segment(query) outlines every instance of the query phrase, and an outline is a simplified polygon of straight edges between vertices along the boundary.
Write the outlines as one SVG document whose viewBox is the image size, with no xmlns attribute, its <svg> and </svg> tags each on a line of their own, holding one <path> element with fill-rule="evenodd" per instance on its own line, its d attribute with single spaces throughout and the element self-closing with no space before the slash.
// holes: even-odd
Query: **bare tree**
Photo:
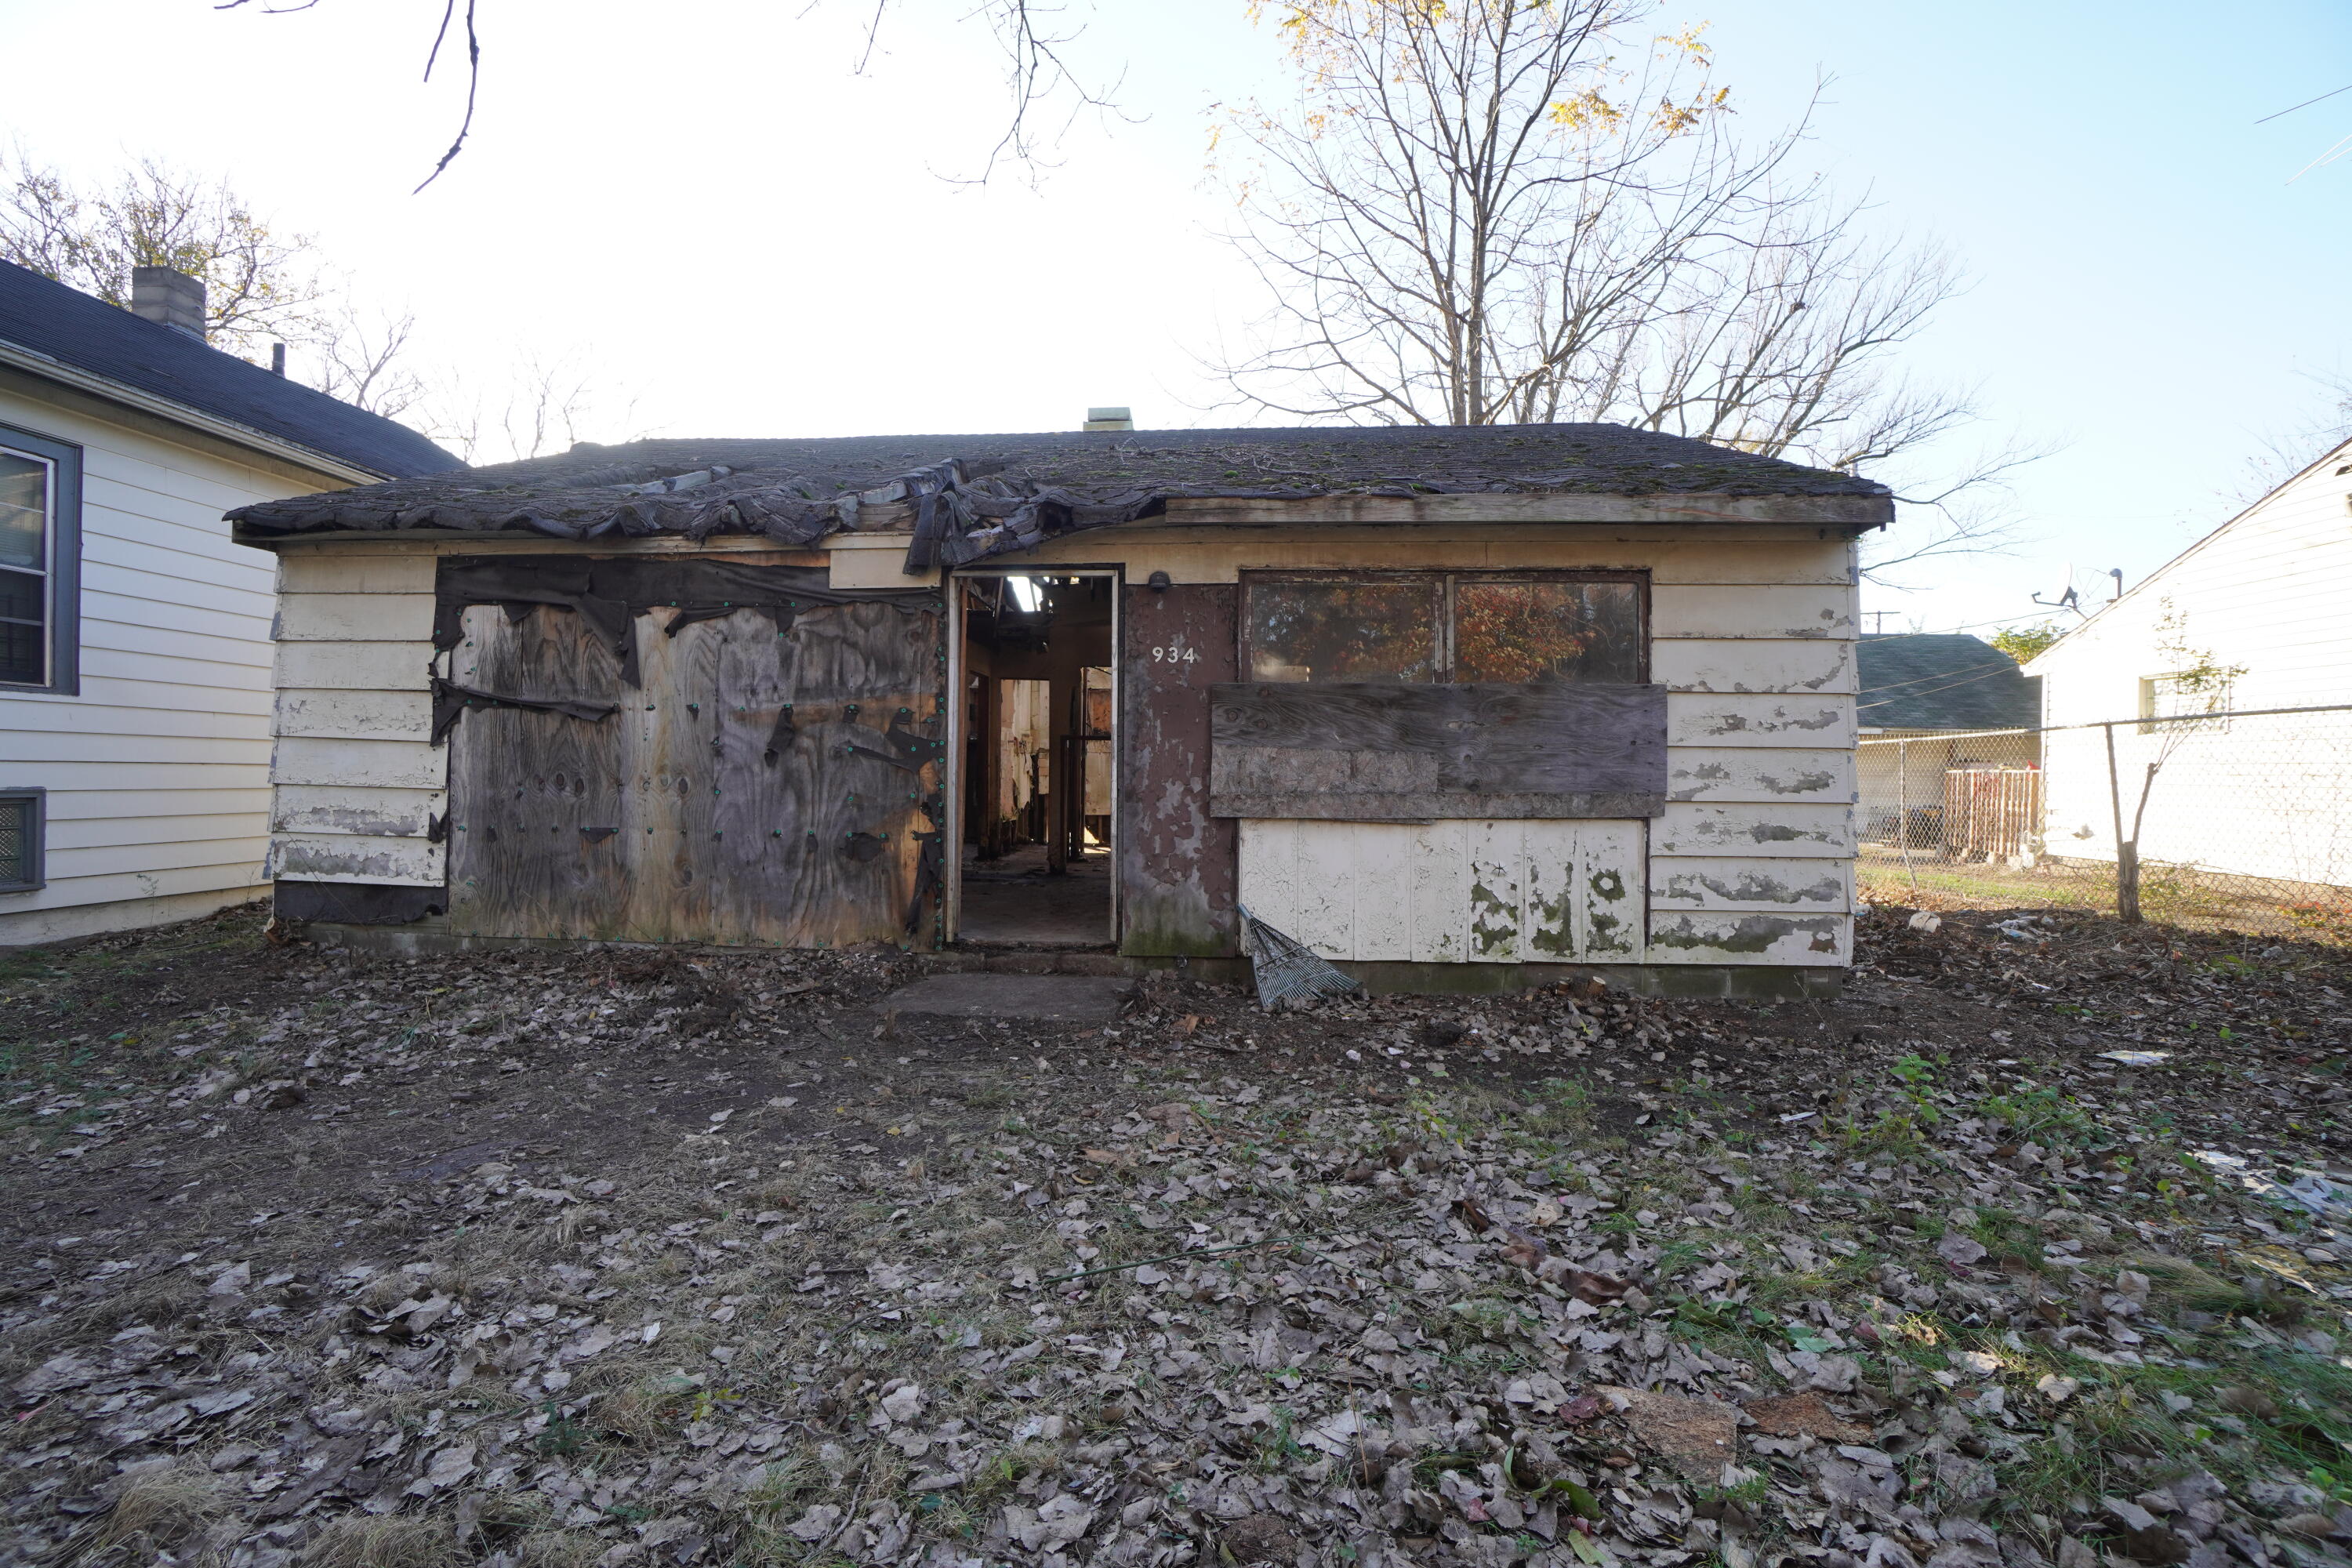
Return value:
<svg viewBox="0 0 2352 1568">
<path fill-rule="evenodd" d="M 418 426 L 471 465 L 524 459 L 565 450 L 593 431 L 597 438 L 614 444 L 645 438 L 651 432 L 637 428 L 635 400 L 614 406 L 612 394 L 583 364 L 582 355 L 571 353 L 551 356 L 527 350 L 519 353 L 503 398 L 495 409 L 488 408 L 478 393 L 454 380 L 446 381 L 425 399 Z"/>
<path fill-rule="evenodd" d="M 314 363 L 306 380 L 317 389 L 369 412 L 395 419 L 425 401 L 429 389 L 412 362 L 411 341 L 416 325 L 413 312 L 375 311 L 371 319 L 346 297 L 339 299 L 299 330 L 298 344 Z"/>
<path fill-rule="evenodd" d="M 1458 0 L 1444 6 L 1368 0 L 1292 0 L 1281 11 L 1299 90 L 1281 110 L 1249 103 L 1229 112 L 1223 132 L 1245 149 L 1230 177 L 1240 219 L 1230 237 L 1255 268 L 1272 300 L 1251 352 L 1216 366 L 1241 405 L 1286 417 L 1440 426 L 1585 419 L 1624 423 L 1850 471 L 1882 470 L 1976 418 L 1969 395 L 1914 384 L 1897 373 L 1893 357 L 1958 289 L 1957 270 L 1939 250 L 1868 237 L 1861 204 L 1839 201 L 1793 165 L 1804 124 L 1752 145 L 1731 135 L 1728 98 L 1696 31 L 1630 46 L 1649 0 Z M 1984 504 L 2001 475 L 2039 454 L 2011 449 L 1913 497 L 1944 521 L 1905 560 L 1983 545 L 2000 526 Z"/>
<path fill-rule="evenodd" d="M 106 184 L 81 185 L 33 162 L 21 148 L 0 155 L 0 257 L 125 309 L 131 305 L 132 268 L 166 265 L 206 284 L 206 331 L 217 347 L 250 354 L 269 338 L 299 335 L 315 322 L 320 295 L 313 242 L 306 236 L 281 232 L 258 215 L 223 181 L 205 179 L 144 157 Z"/>
<path fill-rule="evenodd" d="M 1002 52 L 1011 108 L 1005 128 L 977 180 L 983 183 L 1001 163 L 1008 160 L 1034 170 L 1053 137 L 1039 131 L 1039 118 L 1056 100 L 1069 102 L 1071 119 L 1087 109 L 1111 109 L 1110 90 L 1087 87 L 1072 68 L 1065 52 L 1083 29 L 1057 31 L 1047 23 L 1062 12 L 1037 0 L 977 0 L 966 16 L 988 24 Z M 483 0 L 443 0 L 444 9 L 426 54 L 422 80 L 429 83 L 456 31 L 461 31 L 467 68 L 463 114 L 452 142 L 412 195 L 432 184 L 461 153 L 472 129 L 481 86 L 483 50 L 478 14 Z M 908 0 L 874 0 L 856 71 L 862 75 L 870 68 L 893 5 L 903 7 Z M 278 16 L 310 11 L 320 3 L 313 0 L 215 0 L 215 10 L 253 9 L 262 15 Z"/>
</svg>

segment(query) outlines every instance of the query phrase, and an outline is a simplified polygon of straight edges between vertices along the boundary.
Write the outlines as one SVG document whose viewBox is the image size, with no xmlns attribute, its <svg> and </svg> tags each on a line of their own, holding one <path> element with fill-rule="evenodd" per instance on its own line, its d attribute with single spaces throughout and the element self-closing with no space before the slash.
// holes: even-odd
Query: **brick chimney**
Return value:
<svg viewBox="0 0 2352 1568">
<path fill-rule="evenodd" d="M 203 342 L 205 337 L 206 290 L 203 281 L 168 267 L 150 266 L 132 268 L 132 312 L 142 318 L 183 331 Z"/>
</svg>

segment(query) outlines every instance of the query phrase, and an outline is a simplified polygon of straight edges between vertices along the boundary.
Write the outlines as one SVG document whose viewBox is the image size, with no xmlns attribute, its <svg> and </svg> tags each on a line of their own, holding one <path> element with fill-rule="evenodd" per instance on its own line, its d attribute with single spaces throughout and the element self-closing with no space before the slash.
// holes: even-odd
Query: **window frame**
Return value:
<svg viewBox="0 0 2352 1568">
<path fill-rule="evenodd" d="M 48 632 L 46 677 L 39 680 L 0 680 L 0 695 L 23 694 L 77 697 L 81 693 L 81 448 L 69 441 L 60 441 L 13 425 L 0 425 L 0 449 L 49 465 L 49 528 L 47 540 Z"/>
<path fill-rule="evenodd" d="M 1634 587 L 1639 627 L 1636 684 L 1653 683 L 1652 583 L 1649 571 L 1565 568 L 1417 568 L 1360 570 L 1334 569 L 1244 569 L 1238 574 L 1240 592 L 1236 611 L 1237 668 L 1243 679 L 1254 681 L 1255 669 L 1251 594 L 1255 585 L 1298 583 L 1355 584 L 1422 583 L 1436 580 L 1440 588 L 1440 621 L 1436 629 L 1437 664 L 1433 680 L 1403 684 L 1466 685 L 1454 679 L 1456 592 L 1458 583 L 1496 583 L 1596 582 L 1629 584 Z M 1308 686 L 1346 682 L 1299 682 Z"/>
<path fill-rule="evenodd" d="M 0 787 L 0 803 L 28 802 L 31 806 L 25 862 L 30 879 L 13 881 L 0 881 L 0 895 L 37 892 L 46 887 L 46 868 L 47 788 L 40 786 Z"/>
</svg>

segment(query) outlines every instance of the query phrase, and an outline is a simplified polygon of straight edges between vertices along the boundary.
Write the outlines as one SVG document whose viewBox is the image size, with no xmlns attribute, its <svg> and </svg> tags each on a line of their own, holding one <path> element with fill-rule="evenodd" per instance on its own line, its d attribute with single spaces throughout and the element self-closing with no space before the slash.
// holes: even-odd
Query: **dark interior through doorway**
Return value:
<svg viewBox="0 0 2352 1568">
<path fill-rule="evenodd" d="M 959 577 L 962 628 L 961 860 L 959 940 L 982 943 L 1031 946 L 1095 946 L 1113 942 L 1114 576 L 1040 574 Z"/>
</svg>

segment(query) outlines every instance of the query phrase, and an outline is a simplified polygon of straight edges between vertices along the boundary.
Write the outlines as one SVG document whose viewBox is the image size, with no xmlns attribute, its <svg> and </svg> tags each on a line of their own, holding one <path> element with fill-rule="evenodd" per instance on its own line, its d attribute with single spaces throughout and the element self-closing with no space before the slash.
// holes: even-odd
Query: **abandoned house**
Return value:
<svg viewBox="0 0 2352 1568">
<path fill-rule="evenodd" d="M 1890 520 L 1890 497 L 1875 483 L 1650 432 L 1566 425 L 1468 428 L 1335 428 L 646 442 L 238 508 L 236 537 L 278 554 L 279 595 L 273 860 L 279 919 L 356 942 L 612 941 L 835 948 L 868 942 L 1104 950 L 1138 965 L 1234 960 L 1242 906 L 1380 988 L 1505 988 L 1594 972 L 1636 988 L 1764 994 L 1832 985 L 1851 955 L 1856 536 Z"/>
</svg>

